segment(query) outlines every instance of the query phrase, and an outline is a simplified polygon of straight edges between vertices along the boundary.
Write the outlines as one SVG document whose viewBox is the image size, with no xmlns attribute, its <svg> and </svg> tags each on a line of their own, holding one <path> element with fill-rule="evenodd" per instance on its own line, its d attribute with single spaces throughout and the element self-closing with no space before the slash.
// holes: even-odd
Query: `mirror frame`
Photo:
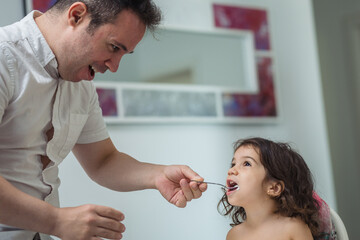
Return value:
<svg viewBox="0 0 360 240">
<path fill-rule="evenodd" d="M 137 84 L 114 82 L 94 82 L 97 90 L 113 90 L 115 93 L 112 100 L 117 110 L 117 115 L 109 116 L 105 110 L 104 117 L 107 123 L 227 123 L 246 124 L 250 123 L 261 124 L 276 123 L 279 118 L 278 96 L 275 85 L 276 80 L 274 55 L 270 45 L 264 48 L 258 44 L 258 40 L 259 32 L 264 29 L 252 28 L 252 25 L 244 25 L 236 20 L 233 21 L 232 16 L 242 14 L 253 17 L 259 16 L 266 23 L 269 33 L 269 29 L 266 9 L 253 8 L 230 5 L 213 4 L 213 8 L 216 31 L 237 31 L 243 34 L 252 34 L 254 41 L 252 51 L 256 62 L 257 78 L 255 89 L 233 89 L 209 86 L 191 86 L 172 84 L 157 84 L 153 83 L 149 84 L 135 83 Z M 188 31 L 193 31 L 195 30 L 182 28 L 172 26 L 166 26 L 169 28 Z M 166 99 L 160 102 L 163 112 L 159 112 L 156 108 L 160 99 Z M 228 17 L 225 26 L 219 20 L 219 13 L 221 18 Z M 99 93 L 100 105 L 107 101 Z M 171 111 L 175 108 L 182 110 L 180 111 Z M 207 112 L 202 110 L 207 108 Z M 209 32 L 200 30 L 200 32 Z"/>
</svg>

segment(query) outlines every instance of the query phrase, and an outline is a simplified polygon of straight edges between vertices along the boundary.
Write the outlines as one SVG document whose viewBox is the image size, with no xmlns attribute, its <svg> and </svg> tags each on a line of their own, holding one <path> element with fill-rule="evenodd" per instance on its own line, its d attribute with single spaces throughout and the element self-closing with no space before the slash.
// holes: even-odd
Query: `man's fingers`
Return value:
<svg viewBox="0 0 360 240">
<path fill-rule="evenodd" d="M 202 194 L 202 192 L 206 190 L 207 187 L 205 183 L 201 183 L 200 186 L 198 183 L 194 182 L 190 182 L 190 184 L 189 184 L 193 194 L 194 198 L 195 199 L 200 198 Z"/>
<path fill-rule="evenodd" d="M 204 179 L 201 177 L 194 171 L 189 167 L 187 166 L 182 166 L 182 170 L 181 168 L 183 174 L 186 178 L 199 181 L 203 181 Z"/>
<path fill-rule="evenodd" d="M 123 213 L 119 211 L 109 207 L 101 206 L 96 206 L 95 212 L 100 216 L 107 218 L 111 218 L 117 221 L 123 221 L 125 217 Z"/>
<path fill-rule="evenodd" d="M 187 180 L 183 179 L 180 182 L 180 184 L 181 188 L 184 193 L 185 197 L 187 201 L 191 201 L 192 199 L 196 199 L 201 197 L 203 191 L 205 191 L 207 187 L 205 183 L 199 184 L 195 182 L 192 182 L 188 183 Z"/>
<path fill-rule="evenodd" d="M 99 218 L 97 222 L 97 227 L 95 232 L 95 236 L 108 239 L 120 239 L 122 238 L 122 234 L 125 230 L 125 226 L 120 221 L 120 219 L 124 219 L 122 212 L 119 216 L 119 212 L 113 209 L 109 208 L 110 209 L 104 209 L 100 210 L 104 216 L 99 215 Z"/>
<path fill-rule="evenodd" d="M 102 240 L 102 238 L 111 239 L 120 239 L 124 236 L 121 235 L 123 234 L 119 232 L 115 232 L 108 229 L 102 228 L 97 228 L 96 235 L 96 237 L 100 237 Z"/>
<path fill-rule="evenodd" d="M 184 182 L 182 185 L 181 181 L 183 181 L 182 179 L 180 182 L 181 187 L 187 200 L 187 201 L 191 201 L 193 199 L 201 198 L 202 192 L 206 191 L 208 185 L 204 184 L 200 184 L 200 185 L 195 182 L 190 182 L 190 185 L 186 180 L 186 185 Z M 201 182 L 205 179 L 201 177 L 189 167 L 187 166 L 183 166 L 182 171 L 185 177 L 189 179 L 194 180 Z"/>
<path fill-rule="evenodd" d="M 175 204 L 177 207 L 182 208 L 186 207 L 187 203 L 186 199 L 181 189 L 178 193 L 178 194 Z"/>
<path fill-rule="evenodd" d="M 95 212 L 99 217 L 95 234 L 98 237 L 110 239 L 120 239 L 122 238 L 122 234 L 125 230 L 125 226 L 120 221 L 124 220 L 124 214 L 121 212 L 112 208 L 103 206 L 96 206 Z"/>
<path fill-rule="evenodd" d="M 112 208 L 108 207 L 90 204 L 86 204 L 78 207 L 66 208 L 59 208 L 59 218 L 64 220 L 59 221 L 60 225 L 56 231 L 57 235 L 62 239 L 86 239 L 97 240 L 106 238 L 107 239 L 122 239 L 122 234 L 125 230 L 125 226 L 121 222 L 124 218 L 124 214 Z"/>
<path fill-rule="evenodd" d="M 120 222 L 113 219 L 112 219 L 101 217 L 100 221 L 99 219 L 98 227 L 104 228 L 109 230 L 121 233 L 125 231 L 125 225 Z"/>
<path fill-rule="evenodd" d="M 180 182 L 181 190 L 182 190 L 185 197 L 186 201 L 190 201 L 194 198 L 193 193 L 191 189 L 189 184 L 186 179 L 181 179 Z"/>
</svg>

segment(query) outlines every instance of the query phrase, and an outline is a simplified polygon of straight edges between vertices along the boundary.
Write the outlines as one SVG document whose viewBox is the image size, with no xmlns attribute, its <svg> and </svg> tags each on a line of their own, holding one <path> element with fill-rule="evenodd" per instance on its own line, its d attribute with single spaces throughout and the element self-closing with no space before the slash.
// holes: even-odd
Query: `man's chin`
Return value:
<svg viewBox="0 0 360 240">
<path fill-rule="evenodd" d="M 64 78 L 66 79 L 62 78 L 64 80 L 70 82 L 79 82 L 83 80 L 81 79 L 68 79 Z"/>
<path fill-rule="evenodd" d="M 92 79 L 88 80 L 90 79 L 78 79 L 68 80 L 64 79 L 64 80 L 72 82 L 76 82 L 87 81 L 92 81 Z"/>
<path fill-rule="evenodd" d="M 71 77 L 63 78 L 61 77 L 63 80 L 71 82 L 75 82 L 88 81 L 92 81 L 93 79 L 94 78 L 89 79 L 85 79 L 77 77 Z"/>
<path fill-rule="evenodd" d="M 91 81 L 95 78 L 95 74 L 93 74 L 93 75 L 87 72 L 85 73 L 87 74 L 82 73 L 84 74 L 79 74 L 71 76 L 68 76 L 64 75 L 64 78 L 60 73 L 60 78 L 66 81 L 75 82 L 87 81 Z"/>
</svg>

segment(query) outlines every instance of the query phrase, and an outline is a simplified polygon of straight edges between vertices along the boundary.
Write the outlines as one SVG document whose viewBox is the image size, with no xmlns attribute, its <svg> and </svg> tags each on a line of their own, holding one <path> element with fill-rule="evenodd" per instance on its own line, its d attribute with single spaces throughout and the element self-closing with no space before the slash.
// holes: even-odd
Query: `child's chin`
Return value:
<svg viewBox="0 0 360 240">
<path fill-rule="evenodd" d="M 228 202 L 233 206 L 238 206 L 239 204 L 236 200 L 232 199 L 229 199 L 228 197 Z"/>
</svg>

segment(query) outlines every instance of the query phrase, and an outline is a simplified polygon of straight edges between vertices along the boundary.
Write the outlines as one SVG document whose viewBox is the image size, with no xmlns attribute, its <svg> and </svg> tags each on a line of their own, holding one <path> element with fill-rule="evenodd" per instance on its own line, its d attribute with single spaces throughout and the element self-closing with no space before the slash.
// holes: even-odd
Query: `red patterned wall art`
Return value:
<svg viewBox="0 0 360 240">
<path fill-rule="evenodd" d="M 276 101 L 274 81 L 274 61 L 271 53 L 270 32 L 267 11 L 263 9 L 258 9 L 227 5 L 213 4 L 214 18 L 214 23 L 216 27 L 223 28 L 245 30 L 249 30 L 253 32 L 255 41 L 255 52 L 257 64 L 258 82 L 258 93 L 254 94 L 226 93 L 226 92 L 222 94 L 224 116 L 229 117 L 276 117 L 277 115 Z"/>
<path fill-rule="evenodd" d="M 255 117 L 273 117 L 277 116 L 276 104 L 274 90 L 273 71 L 272 64 L 272 59 L 268 57 L 258 57 L 257 60 L 258 79 L 259 91 L 257 94 L 237 94 L 223 93 L 223 106 L 224 116 L 232 116 Z"/>
<path fill-rule="evenodd" d="M 118 116 L 117 96 L 116 89 L 114 88 L 109 88 L 97 87 L 96 89 L 97 95 L 98 93 L 99 104 L 102 110 L 102 115 L 105 117 L 114 117 Z"/>
</svg>

